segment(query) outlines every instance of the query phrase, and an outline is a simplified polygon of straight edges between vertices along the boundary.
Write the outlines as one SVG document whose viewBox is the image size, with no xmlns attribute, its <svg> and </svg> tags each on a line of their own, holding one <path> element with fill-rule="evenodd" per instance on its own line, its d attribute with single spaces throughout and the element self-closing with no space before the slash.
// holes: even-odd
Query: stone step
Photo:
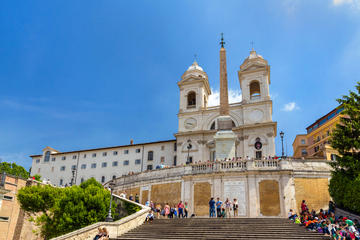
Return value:
<svg viewBox="0 0 360 240">
<path fill-rule="evenodd" d="M 292 223 L 288 219 L 280 218 L 231 218 L 225 219 L 211 218 L 192 218 L 190 219 L 157 219 L 150 223 L 145 223 L 141 226 L 115 239 L 117 240 L 144 239 L 177 239 L 181 240 L 192 239 L 210 239 L 214 240 L 227 239 L 264 239 L 268 240 L 275 239 L 307 239 L 305 240 L 330 239 L 316 232 L 307 231 L 305 228 Z"/>
</svg>

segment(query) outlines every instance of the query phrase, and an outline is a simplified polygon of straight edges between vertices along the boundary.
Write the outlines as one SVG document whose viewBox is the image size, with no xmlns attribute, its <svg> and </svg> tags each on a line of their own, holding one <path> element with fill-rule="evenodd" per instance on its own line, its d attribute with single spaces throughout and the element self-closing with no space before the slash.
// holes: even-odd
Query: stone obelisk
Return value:
<svg viewBox="0 0 360 240">
<path fill-rule="evenodd" d="M 236 136 L 232 130 L 232 120 L 229 114 L 228 88 L 227 76 L 226 61 L 226 51 L 224 47 L 225 42 L 222 34 L 220 45 L 221 43 L 220 56 L 220 116 L 217 118 L 218 130 L 214 137 L 215 141 L 216 153 L 216 159 L 221 160 L 235 157 L 235 144 Z"/>
</svg>

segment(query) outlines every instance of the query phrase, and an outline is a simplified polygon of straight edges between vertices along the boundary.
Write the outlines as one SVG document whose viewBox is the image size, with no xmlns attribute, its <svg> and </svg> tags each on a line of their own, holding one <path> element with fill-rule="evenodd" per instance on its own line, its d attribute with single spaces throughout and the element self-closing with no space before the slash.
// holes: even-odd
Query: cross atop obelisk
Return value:
<svg viewBox="0 0 360 240">
<path fill-rule="evenodd" d="M 228 92 L 227 71 L 226 64 L 226 51 L 224 47 L 225 41 L 224 43 L 223 32 L 221 35 L 221 40 L 220 45 L 221 43 L 220 56 L 220 115 L 223 116 L 227 116 L 229 115 L 229 111 Z"/>
</svg>

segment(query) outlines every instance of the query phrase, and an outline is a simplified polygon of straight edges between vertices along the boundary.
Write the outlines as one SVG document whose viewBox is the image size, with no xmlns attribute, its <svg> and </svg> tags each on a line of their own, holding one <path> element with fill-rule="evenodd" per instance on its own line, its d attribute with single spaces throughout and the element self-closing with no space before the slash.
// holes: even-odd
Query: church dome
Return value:
<svg viewBox="0 0 360 240">
<path fill-rule="evenodd" d="M 187 71 L 198 70 L 203 72 L 203 68 L 199 66 L 197 62 L 195 60 L 192 65 L 187 69 Z"/>
<path fill-rule="evenodd" d="M 250 55 L 246 58 L 249 59 L 254 59 L 259 58 L 264 59 L 261 55 L 257 54 L 255 50 L 253 49 L 250 53 Z"/>
</svg>

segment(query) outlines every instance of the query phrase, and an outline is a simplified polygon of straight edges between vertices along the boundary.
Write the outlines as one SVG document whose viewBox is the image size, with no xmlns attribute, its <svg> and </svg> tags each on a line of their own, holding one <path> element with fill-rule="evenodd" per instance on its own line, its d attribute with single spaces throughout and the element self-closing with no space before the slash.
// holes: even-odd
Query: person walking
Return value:
<svg viewBox="0 0 360 240">
<path fill-rule="evenodd" d="M 218 218 L 221 217 L 221 212 L 222 204 L 223 204 L 219 197 L 218 197 L 216 202 L 216 206 L 217 216 Z"/>
<path fill-rule="evenodd" d="M 188 204 L 189 203 L 185 202 L 184 207 L 184 217 L 187 218 L 188 216 Z"/>
<path fill-rule="evenodd" d="M 237 199 L 234 199 L 233 201 L 233 205 L 234 217 L 237 217 L 238 215 L 238 203 Z"/>
<path fill-rule="evenodd" d="M 184 218 L 184 212 L 183 214 L 184 210 L 184 205 L 182 201 L 180 201 L 177 207 L 178 207 L 178 215 L 179 219 L 180 217 Z"/>
<path fill-rule="evenodd" d="M 232 205 L 231 201 L 227 198 L 225 202 L 225 207 L 226 217 L 229 218 L 231 217 L 230 210 L 231 212 L 231 205 Z"/>
<path fill-rule="evenodd" d="M 215 202 L 213 197 L 212 197 L 209 202 L 209 217 L 211 218 L 215 217 Z"/>
<path fill-rule="evenodd" d="M 169 217 L 170 211 L 170 207 L 167 202 L 166 205 L 164 207 L 165 213 L 165 217 Z"/>
</svg>

